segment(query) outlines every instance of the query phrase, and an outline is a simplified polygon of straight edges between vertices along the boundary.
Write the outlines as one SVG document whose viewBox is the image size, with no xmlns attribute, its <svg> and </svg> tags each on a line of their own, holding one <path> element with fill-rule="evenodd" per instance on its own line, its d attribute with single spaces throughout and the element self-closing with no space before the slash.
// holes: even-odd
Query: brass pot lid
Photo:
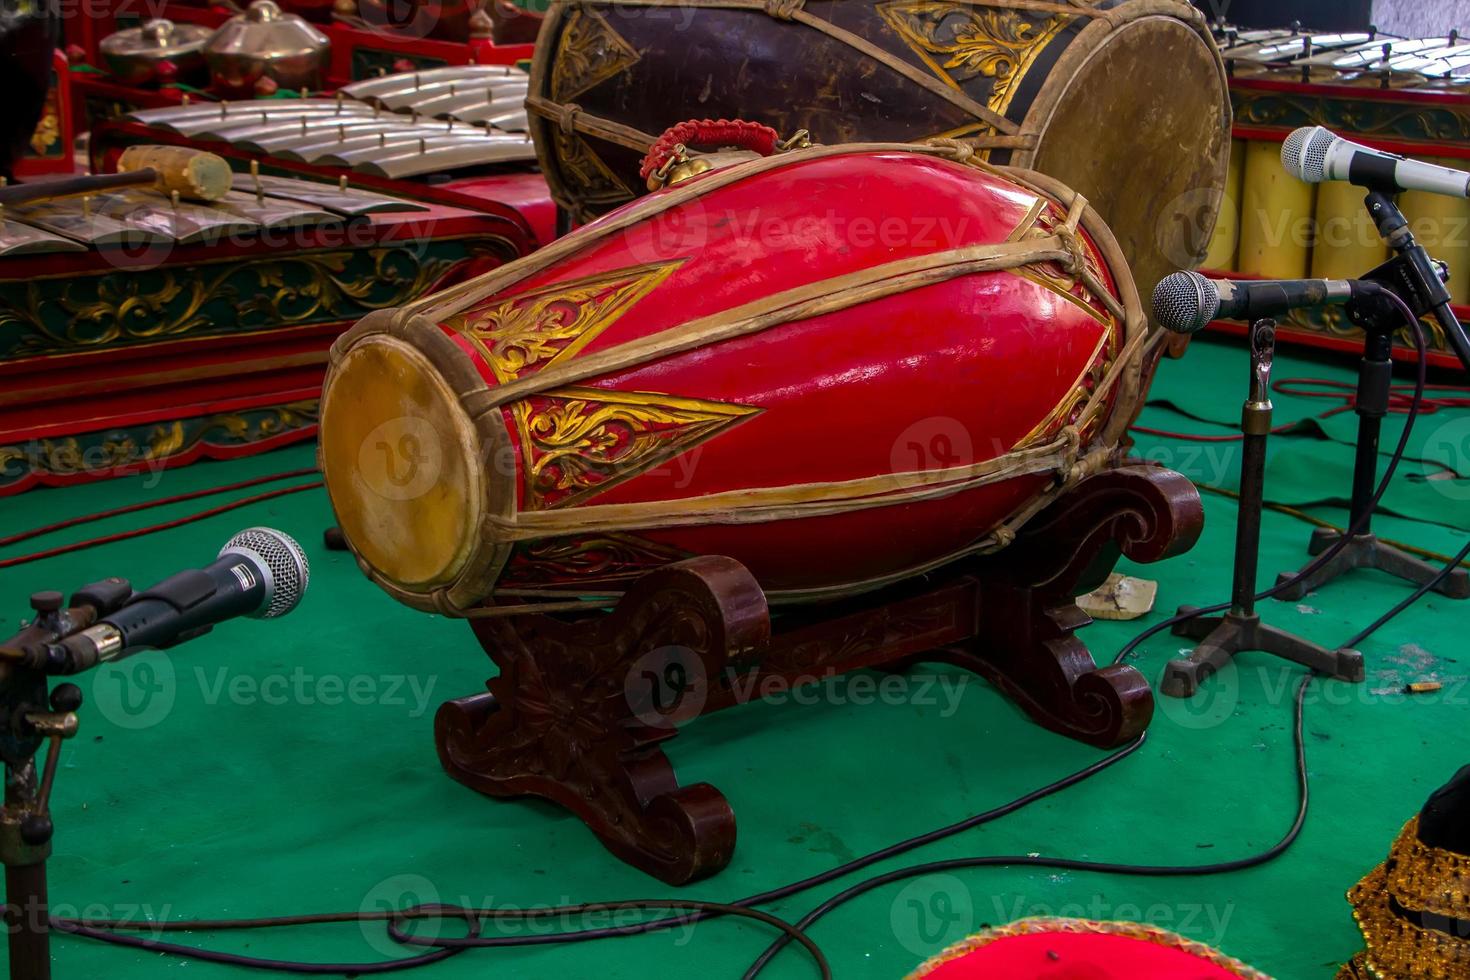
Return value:
<svg viewBox="0 0 1470 980">
<path fill-rule="evenodd" d="M 270 59 L 324 53 L 330 44 L 329 39 L 299 15 L 284 12 L 274 0 L 255 0 L 244 12 L 230 19 L 217 30 L 206 46 L 207 53 L 214 55 L 231 55 Z"/>
<path fill-rule="evenodd" d="M 140 58 L 148 60 L 167 60 L 200 52 L 214 33 L 210 29 L 197 25 L 175 23 L 167 19 L 160 18 L 150 20 L 137 27 L 117 31 L 101 41 L 99 47 L 104 55 L 112 57 Z"/>
</svg>

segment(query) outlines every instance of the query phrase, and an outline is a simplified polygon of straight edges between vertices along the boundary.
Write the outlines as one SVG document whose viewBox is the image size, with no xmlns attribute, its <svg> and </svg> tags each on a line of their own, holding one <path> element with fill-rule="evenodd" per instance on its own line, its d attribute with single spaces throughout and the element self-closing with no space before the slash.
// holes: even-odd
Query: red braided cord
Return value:
<svg viewBox="0 0 1470 980">
<path fill-rule="evenodd" d="M 1272 382 L 1273 391 L 1298 397 L 1340 400 L 1342 404 L 1312 417 L 1319 421 L 1356 408 L 1356 383 L 1317 378 L 1287 378 Z M 1420 410 L 1421 415 L 1432 414 L 1443 408 L 1470 407 L 1470 389 L 1453 385 L 1427 385 L 1425 391 L 1447 392 L 1443 397 L 1425 397 Z M 1243 434 L 1209 435 L 1185 433 L 1137 425 L 1132 425 L 1129 430 L 1151 435 L 1200 442 L 1229 442 L 1243 440 Z M 1412 402 L 1413 385 L 1395 385 L 1390 389 L 1389 413 L 1407 413 Z M 1291 422 L 1272 427 L 1271 433 L 1283 433 L 1295 427 L 1299 422 Z"/>
<path fill-rule="evenodd" d="M 199 512 L 169 521 L 100 537 L 0 561 L 1 569 L 162 531 L 192 523 L 254 503 L 317 488 L 323 485 L 321 481 L 282 488 L 246 497 Z"/>
<path fill-rule="evenodd" d="M 736 146 L 767 156 L 774 154 L 779 136 L 770 126 L 743 120 L 690 120 L 671 127 L 655 141 L 642 162 L 640 173 L 645 180 L 668 163 L 677 145 Z"/>
<path fill-rule="evenodd" d="M 315 466 L 258 477 L 224 485 L 206 488 L 90 514 L 82 515 L 0 538 L 0 547 L 6 547 L 33 538 L 71 527 L 166 505 L 251 487 L 256 485 L 315 474 Z"/>
</svg>

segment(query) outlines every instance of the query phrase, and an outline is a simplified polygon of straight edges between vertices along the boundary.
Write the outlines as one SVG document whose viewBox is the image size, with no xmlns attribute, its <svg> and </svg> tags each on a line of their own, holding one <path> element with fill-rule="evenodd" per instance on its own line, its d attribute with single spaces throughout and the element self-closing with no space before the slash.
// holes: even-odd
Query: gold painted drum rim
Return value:
<svg viewBox="0 0 1470 980">
<path fill-rule="evenodd" d="M 432 322 L 383 310 L 362 320 L 334 345 L 322 397 L 319 459 L 328 495 L 348 547 L 367 576 L 401 602 L 421 610 L 451 613 L 484 599 L 508 557 L 510 547 L 497 540 L 491 519 L 513 512 L 516 501 L 515 473 L 504 471 L 509 439 L 496 411 L 476 418 L 466 400 L 486 387 L 469 357 Z"/>
</svg>

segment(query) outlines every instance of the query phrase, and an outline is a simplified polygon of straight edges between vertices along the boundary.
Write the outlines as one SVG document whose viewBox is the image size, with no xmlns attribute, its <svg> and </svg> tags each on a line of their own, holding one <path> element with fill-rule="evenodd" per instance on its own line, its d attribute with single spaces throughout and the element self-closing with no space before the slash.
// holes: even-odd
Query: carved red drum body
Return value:
<svg viewBox="0 0 1470 980">
<path fill-rule="evenodd" d="M 1115 242 L 1085 202 L 1046 177 L 973 165 L 963 147 L 872 144 L 797 150 L 708 172 L 613 212 L 534 255 L 453 289 L 364 319 L 335 345 L 322 408 L 322 465 L 343 532 L 365 572 L 395 597 L 418 608 L 450 612 L 482 603 L 617 593 L 637 574 L 692 555 L 720 553 L 746 564 L 774 601 L 817 600 L 875 588 L 963 555 L 1004 548 L 1019 525 L 1067 486 L 1108 463 L 1144 386 L 1144 316 Z"/>
</svg>

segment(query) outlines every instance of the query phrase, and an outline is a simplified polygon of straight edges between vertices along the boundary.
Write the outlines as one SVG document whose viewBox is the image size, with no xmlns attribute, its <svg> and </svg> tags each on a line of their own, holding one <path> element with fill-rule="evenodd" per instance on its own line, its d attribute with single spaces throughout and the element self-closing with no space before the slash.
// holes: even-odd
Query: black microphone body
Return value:
<svg viewBox="0 0 1470 980">
<path fill-rule="evenodd" d="M 1160 325 L 1173 332 L 1191 334 L 1217 319 L 1251 320 L 1279 316 L 1294 310 L 1347 302 L 1373 294 L 1382 288 L 1376 283 L 1356 280 L 1216 280 L 1188 271 L 1172 273 L 1159 282 L 1153 295 L 1153 313 Z"/>
<path fill-rule="evenodd" d="M 248 615 L 260 609 L 265 598 L 266 583 L 252 562 L 239 555 L 230 554 L 201 569 L 191 569 L 178 572 L 133 597 L 118 611 L 102 618 L 96 625 L 109 624 L 120 632 L 125 647 L 163 649 L 203 633 L 215 624 L 234 617 Z"/>
<path fill-rule="evenodd" d="M 123 605 L 91 626 L 47 647 L 45 669 L 48 673 L 73 674 L 147 649 L 165 649 L 208 632 L 216 624 L 239 616 L 276 617 L 294 609 L 306 587 L 309 571 L 304 553 L 290 536 L 264 528 L 250 528 L 233 537 L 214 562 L 200 569 L 184 570 L 129 598 Z"/>
<path fill-rule="evenodd" d="M 1249 320 L 1282 315 L 1293 310 L 1346 302 L 1355 296 L 1356 281 L 1312 279 L 1308 280 L 1278 280 L 1254 281 L 1215 280 L 1220 304 L 1214 318 Z"/>
</svg>

